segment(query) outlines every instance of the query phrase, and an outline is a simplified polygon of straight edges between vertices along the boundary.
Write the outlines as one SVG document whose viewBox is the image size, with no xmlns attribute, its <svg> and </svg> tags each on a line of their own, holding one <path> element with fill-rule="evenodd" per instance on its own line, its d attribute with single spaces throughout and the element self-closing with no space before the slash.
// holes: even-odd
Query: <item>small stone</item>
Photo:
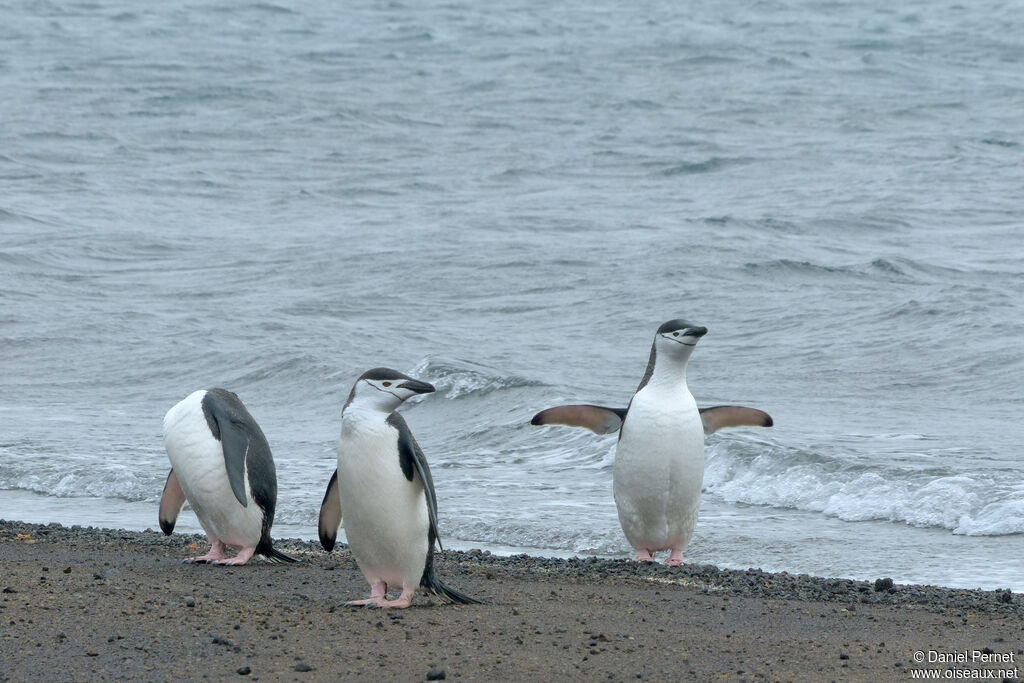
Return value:
<svg viewBox="0 0 1024 683">
<path fill-rule="evenodd" d="M 248 666 L 244 666 L 237 669 L 236 673 L 240 675 L 249 675 L 251 672 L 251 668 Z"/>
<path fill-rule="evenodd" d="M 441 680 L 446 680 L 446 673 L 444 669 L 439 667 L 433 667 L 427 672 L 426 680 L 430 681 Z"/>
<path fill-rule="evenodd" d="M 894 591 L 894 583 L 893 578 L 881 578 L 877 579 L 874 583 L 874 590 L 877 592 L 890 591 Z"/>
<path fill-rule="evenodd" d="M 64 574 L 69 574 L 72 572 L 72 568 L 69 566 L 70 567 L 66 567 L 63 571 Z"/>
<path fill-rule="evenodd" d="M 298 672 L 307 672 L 315 670 L 315 668 L 304 662 L 299 662 L 294 666 L 294 670 Z"/>
<path fill-rule="evenodd" d="M 105 576 L 101 573 L 96 572 L 93 576 L 94 580 L 104 580 Z"/>
<path fill-rule="evenodd" d="M 849 655 L 845 653 L 840 653 L 839 658 L 841 660 L 847 660 L 849 659 Z"/>
<path fill-rule="evenodd" d="M 195 600 L 191 599 L 187 599 L 184 604 L 188 607 L 194 607 L 195 605 Z"/>
<path fill-rule="evenodd" d="M 3 588 L 2 593 L 7 594 L 13 594 L 18 592 L 14 589 L 10 587 L 7 587 Z"/>
</svg>

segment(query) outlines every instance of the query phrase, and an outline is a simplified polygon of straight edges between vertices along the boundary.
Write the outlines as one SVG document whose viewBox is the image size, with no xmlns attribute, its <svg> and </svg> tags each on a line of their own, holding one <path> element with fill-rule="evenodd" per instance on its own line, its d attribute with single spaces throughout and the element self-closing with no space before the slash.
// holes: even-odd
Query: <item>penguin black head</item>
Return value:
<svg viewBox="0 0 1024 683">
<path fill-rule="evenodd" d="M 689 347 L 695 346 L 700 339 L 707 333 L 707 328 L 702 326 L 698 326 L 681 319 L 675 319 L 663 323 L 658 329 L 656 337 L 656 342 L 662 339 Z"/>
<path fill-rule="evenodd" d="M 391 412 L 407 399 L 416 395 L 435 392 L 434 386 L 389 368 L 374 368 L 363 373 L 354 384 L 345 407 L 346 410 L 352 405 Z"/>
</svg>

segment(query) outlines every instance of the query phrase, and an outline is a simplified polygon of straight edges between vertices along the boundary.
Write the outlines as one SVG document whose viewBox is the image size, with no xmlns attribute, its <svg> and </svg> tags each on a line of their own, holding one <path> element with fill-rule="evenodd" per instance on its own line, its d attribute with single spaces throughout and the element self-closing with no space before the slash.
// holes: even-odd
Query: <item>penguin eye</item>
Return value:
<svg viewBox="0 0 1024 683">
<path fill-rule="evenodd" d="M 388 387 L 390 387 L 392 383 L 388 381 L 384 381 L 383 384 L 383 386 Z"/>
<path fill-rule="evenodd" d="M 679 333 L 678 332 L 674 332 L 671 334 L 675 337 L 678 337 L 679 335 Z"/>
</svg>

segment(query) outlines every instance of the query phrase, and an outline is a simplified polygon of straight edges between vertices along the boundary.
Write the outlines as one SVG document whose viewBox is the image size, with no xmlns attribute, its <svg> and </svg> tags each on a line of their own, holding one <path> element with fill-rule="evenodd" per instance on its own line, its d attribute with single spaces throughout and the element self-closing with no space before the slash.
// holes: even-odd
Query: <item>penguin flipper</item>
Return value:
<svg viewBox="0 0 1024 683">
<path fill-rule="evenodd" d="M 159 508 L 159 525 L 165 535 L 170 535 L 175 527 L 177 517 L 187 498 L 172 467 L 168 475 L 162 495 Z"/>
<path fill-rule="evenodd" d="M 430 524 L 429 529 L 432 539 L 436 541 L 439 549 L 443 549 L 438 532 L 438 521 L 436 495 L 431 473 L 424 454 L 412 434 L 407 424 L 399 413 L 394 412 L 387 419 L 387 423 L 398 431 L 398 446 L 400 465 L 404 475 L 410 482 L 414 481 L 414 474 L 418 474 L 425 490 L 428 508 Z"/>
<path fill-rule="evenodd" d="M 220 440 L 228 479 L 234 496 L 243 507 L 247 507 L 246 460 L 249 450 L 249 438 L 244 427 L 233 419 L 232 408 L 237 413 L 237 407 L 229 404 L 235 402 L 242 406 L 236 395 L 223 389 L 213 389 L 208 391 L 203 400 L 204 410 L 208 412 L 216 423 L 217 431 L 214 436 Z M 276 499 L 276 487 L 273 495 Z"/>
<path fill-rule="evenodd" d="M 568 405 L 550 408 L 537 413 L 531 420 L 532 425 L 546 425 L 551 424 L 585 428 L 597 434 L 609 434 L 617 431 L 621 428 L 629 408 L 614 408 L 592 405 Z"/>
<path fill-rule="evenodd" d="M 342 510 L 338 487 L 338 473 L 336 468 L 329 482 L 320 510 L 318 526 L 318 534 L 322 547 L 329 553 L 335 545 L 339 528 L 342 520 Z"/>
<path fill-rule="evenodd" d="M 740 406 L 715 406 L 699 410 L 705 434 L 709 435 L 723 428 L 744 426 L 769 427 L 773 426 L 773 419 L 766 412 L 752 408 Z"/>
</svg>

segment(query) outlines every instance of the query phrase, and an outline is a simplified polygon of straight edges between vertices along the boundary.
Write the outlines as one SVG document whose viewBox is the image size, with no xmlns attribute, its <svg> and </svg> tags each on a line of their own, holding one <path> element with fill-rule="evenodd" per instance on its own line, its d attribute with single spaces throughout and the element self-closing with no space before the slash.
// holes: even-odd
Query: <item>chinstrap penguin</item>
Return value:
<svg viewBox="0 0 1024 683">
<path fill-rule="evenodd" d="M 682 552 L 691 539 L 698 516 L 704 468 L 704 437 L 722 428 L 740 426 L 772 427 L 772 418 L 761 410 L 738 406 L 721 406 L 699 409 L 685 382 L 687 362 L 696 344 L 707 332 L 706 328 L 676 319 L 662 324 L 655 335 L 646 371 L 627 408 L 613 408 L 591 405 L 572 405 L 550 408 L 536 414 L 531 421 L 535 425 L 565 425 L 585 428 L 599 434 L 619 433 L 613 472 L 613 491 L 621 526 L 639 561 L 653 561 L 652 553 L 669 549 L 668 566 L 679 566 L 682 562 Z"/>
<path fill-rule="evenodd" d="M 334 547 L 339 526 L 343 520 L 348 543 L 358 566 L 371 587 L 370 598 L 344 603 L 385 608 L 404 608 L 409 606 L 418 587 L 454 603 L 475 604 L 480 602 L 446 586 L 436 577 L 433 564 L 434 546 L 442 547 L 438 536 L 436 495 L 427 461 L 403 418 L 395 411 L 407 398 L 435 391 L 432 385 L 387 368 L 376 368 L 366 372 L 355 382 L 343 410 L 336 471 L 330 480 L 322 503 L 319 521 L 319 537 L 324 548 L 329 551 Z M 387 600 L 388 587 L 401 586 L 401 595 L 393 600 Z"/>
<path fill-rule="evenodd" d="M 206 555 L 185 559 L 187 563 L 209 563 L 227 565 L 243 565 L 256 553 L 271 560 L 292 562 L 296 559 L 273 548 L 270 533 L 274 517 L 277 494 L 276 472 L 270 448 L 262 431 L 236 394 L 220 388 L 197 390 L 168 410 L 163 423 L 164 442 L 172 467 L 165 484 L 159 508 L 159 524 L 164 533 L 170 536 L 182 506 L 187 499 L 211 542 L 211 548 Z M 236 557 L 227 557 L 227 547 L 237 548 Z"/>
</svg>

